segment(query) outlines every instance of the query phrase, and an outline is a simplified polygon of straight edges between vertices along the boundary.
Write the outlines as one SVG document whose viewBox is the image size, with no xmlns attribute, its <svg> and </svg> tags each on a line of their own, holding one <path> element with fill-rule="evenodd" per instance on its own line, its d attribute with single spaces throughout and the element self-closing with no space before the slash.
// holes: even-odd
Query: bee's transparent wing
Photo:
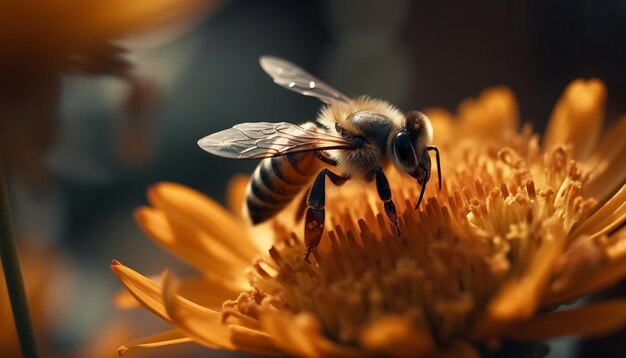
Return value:
<svg viewBox="0 0 626 358">
<path fill-rule="evenodd" d="M 232 128 L 212 134 L 199 140 L 198 145 L 206 151 L 218 156 L 237 159 L 255 159 L 286 155 L 292 153 L 321 150 L 342 149 L 354 148 L 355 143 L 351 140 L 303 128 L 297 125 L 285 122 L 277 123 L 260 122 L 256 123 L 245 123 L 236 125 Z"/>
<path fill-rule="evenodd" d="M 262 56 L 259 60 L 261 66 L 270 77 L 278 84 L 292 91 L 305 95 L 315 97 L 328 104 L 340 102 L 345 103 L 351 102 L 351 99 L 324 82 L 320 80 L 296 65 L 290 62 L 280 58 L 269 56 Z"/>
</svg>

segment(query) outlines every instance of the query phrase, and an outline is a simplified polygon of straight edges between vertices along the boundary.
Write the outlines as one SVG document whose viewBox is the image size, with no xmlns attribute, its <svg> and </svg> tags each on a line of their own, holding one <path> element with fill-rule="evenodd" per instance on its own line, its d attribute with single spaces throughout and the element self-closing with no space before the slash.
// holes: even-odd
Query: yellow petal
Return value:
<svg viewBox="0 0 626 358">
<path fill-rule="evenodd" d="M 179 216 L 170 217 L 160 210 L 145 207 L 136 210 L 135 215 L 136 219 L 145 232 L 168 250 L 172 252 L 188 263 L 197 268 L 210 280 L 233 291 L 240 291 L 250 288 L 244 276 L 244 272 L 250 262 L 234 255 L 232 251 L 213 239 L 193 223 L 185 220 Z"/>
<path fill-rule="evenodd" d="M 487 311 L 490 315 L 498 320 L 504 320 L 504 321 L 527 318 L 533 314 L 540 303 L 539 302 L 549 278 L 554 261 L 557 259 L 562 251 L 566 236 L 561 225 L 556 222 L 549 222 L 542 240 L 543 241 L 540 247 L 534 256 L 525 273 L 518 279 L 509 281 L 498 293 L 489 304 Z"/>
<path fill-rule="evenodd" d="M 626 260 L 621 260 L 616 262 L 612 262 L 603 266 L 602 268 L 596 271 L 584 281 L 573 287 L 564 290 L 556 294 L 548 295 L 544 302 L 547 305 L 553 305 L 562 304 L 573 300 L 614 285 L 626 276 Z"/>
<path fill-rule="evenodd" d="M 163 295 L 163 300 L 169 316 L 172 318 L 173 323 L 194 340 L 208 347 L 216 349 L 234 350 L 257 354 L 278 354 L 280 351 L 273 349 L 263 349 L 258 347 L 256 337 L 252 338 L 248 341 L 241 339 L 235 343 L 232 339 L 232 332 L 227 325 L 221 323 L 221 313 L 201 306 L 181 297 L 177 294 L 180 283 L 178 279 L 171 273 L 167 273 L 164 278 Z"/>
<path fill-rule="evenodd" d="M 295 356 L 320 357 L 321 355 L 317 350 L 309 335 L 299 327 L 297 327 L 293 319 L 289 313 L 277 311 L 266 314 L 262 317 L 263 328 L 274 338 L 276 345 L 286 352 Z"/>
<path fill-rule="evenodd" d="M 265 329 L 273 338 L 277 346 L 286 352 L 296 356 L 317 357 L 362 357 L 364 352 L 352 347 L 339 345 L 329 340 L 323 336 L 319 322 L 316 317 L 308 313 L 301 313 L 296 316 L 290 314 L 286 312 L 276 311 L 268 312 L 261 317 L 262 322 Z"/>
<path fill-rule="evenodd" d="M 180 295 L 205 307 L 213 309 L 221 309 L 223 303 L 227 300 L 237 297 L 242 291 L 235 291 L 209 281 L 204 277 L 181 278 L 179 291 Z M 114 296 L 114 304 L 117 309 L 132 309 L 142 306 L 129 291 L 125 289 L 120 289 Z"/>
<path fill-rule="evenodd" d="M 626 132 L 626 115 L 624 115 L 607 131 L 598 148 L 585 166 L 593 168 L 590 179 L 584 186 L 584 193 L 586 197 L 591 197 L 602 202 L 626 181 L 626 147 L 626 141 L 623 137 Z"/>
<path fill-rule="evenodd" d="M 244 218 L 244 203 L 247 187 L 250 180 L 250 175 L 237 175 L 230 179 L 227 188 L 226 199 L 228 208 L 234 213 L 241 218 Z"/>
<path fill-rule="evenodd" d="M 504 336 L 511 339 L 523 341 L 538 341 L 545 340 L 557 337 L 573 335 L 586 336 L 596 336 L 609 333 L 622 327 L 626 326 L 626 300 L 612 300 L 576 309 L 548 313 L 539 315 L 528 321 L 517 323 L 505 332 Z"/>
<path fill-rule="evenodd" d="M 578 160 L 586 159 L 592 153 L 602 129 L 607 90 L 603 82 L 598 79 L 583 80 L 579 79 L 568 85 L 562 96 L 558 101 L 554 109 L 547 127 L 545 137 L 545 143 L 546 149 L 561 144 L 572 143 L 574 148 L 574 158 Z"/>
<path fill-rule="evenodd" d="M 148 192 L 148 198 L 153 205 L 172 217 L 183 217 L 188 218 L 217 242 L 228 248 L 236 255 L 249 262 L 259 253 L 254 245 L 250 245 L 251 239 L 247 230 L 247 224 L 242 220 L 226 210 L 218 203 L 199 192 L 179 184 L 164 182 L 152 186 Z"/>
<path fill-rule="evenodd" d="M 555 293 L 551 293 L 547 295 L 544 301 L 545 305 L 552 305 L 561 304 L 597 291 L 610 287 L 626 277 L 626 248 L 624 244 L 626 240 L 626 226 L 611 235 L 608 241 L 615 242 L 615 244 L 605 249 L 607 257 L 609 261 L 596 270 L 590 273 L 584 280 L 580 280 L 570 287 L 566 287 Z"/>
<path fill-rule="evenodd" d="M 375 352 L 385 356 L 411 357 L 422 356 L 433 351 L 435 347 L 433 340 L 429 332 L 425 331 L 414 326 L 405 318 L 401 316 L 386 315 L 380 317 L 365 328 L 361 336 L 360 343 L 369 351 Z"/>
<path fill-rule="evenodd" d="M 129 32 L 139 31 L 156 26 L 161 25 L 165 22 L 179 19 L 183 16 L 188 16 L 199 11 L 209 3 L 205 4 L 198 0 L 171 0 L 137 1 L 130 2 L 121 0 L 93 1 L 89 4 L 96 7 L 89 11 L 84 11 L 85 5 L 75 0 L 65 0 L 65 4 L 59 6 L 66 8 L 71 6 L 80 17 L 76 19 L 67 16 L 75 22 L 82 32 L 79 36 L 87 41 L 90 39 L 114 36 Z"/>
<path fill-rule="evenodd" d="M 194 342 L 191 338 L 187 336 L 179 330 L 171 330 L 130 342 L 118 348 L 117 352 L 119 356 L 126 354 L 128 351 L 139 348 L 154 348 L 159 347 L 190 342 Z"/>
<path fill-rule="evenodd" d="M 490 336 L 511 322 L 528 318 L 534 314 L 537 308 L 541 303 L 541 299 L 551 274 L 554 263 L 561 253 L 567 236 L 558 220 L 554 219 L 545 222 L 544 227 L 545 232 L 542 238 L 542 244 L 528 265 L 526 272 L 520 274 L 519 278 L 514 278 L 505 283 L 488 304 L 485 317 L 478 322 L 472 331 L 472 338 L 484 338 Z"/>
<path fill-rule="evenodd" d="M 114 273 L 136 300 L 140 302 L 145 307 L 156 315 L 165 320 L 171 322 L 163 304 L 160 285 L 131 269 L 125 266 L 115 259 L 112 263 L 111 267 Z"/>
<path fill-rule="evenodd" d="M 202 307 L 178 296 L 179 281 L 171 272 L 164 275 L 163 299 L 166 310 L 171 317 L 173 323 L 188 335 L 197 341 L 207 346 L 212 348 L 234 350 L 235 348 L 230 341 L 230 333 L 227 326 L 220 324 L 221 313 Z"/>
<path fill-rule="evenodd" d="M 569 236 L 575 238 L 582 235 L 590 235 L 599 236 L 610 232 L 626 221 L 626 184 L 625 183 L 615 195 L 590 217 L 573 230 L 574 231 Z"/>
<path fill-rule="evenodd" d="M 241 292 L 241 290 L 234 290 L 211 281 L 204 277 L 195 277 L 191 278 L 181 278 L 179 281 L 179 289 L 178 291 L 180 295 L 204 307 L 220 310 L 224 301 L 236 298 Z"/>
<path fill-rule="evenodd" d="M 101 56 L 99 45 L 106 42 L 118 40 L 140 31 L 150 30 L 165 25 L 180 25 L 199 16 L 205 10 L 215 6 L 216 0 L 207 1 L 199 0 L 142 0 L 136 1 L 114 0 L 98 0 L 86 2 L 79 0 L 58 0 L 53 3 L 28 1 L 4 6 L 5 1 L 0 2 L 0 23 L 8 24 L 9 31 L 13 36 L 2 36 L 0 42 L 7 42 L 18 51 L 36 52 L 54 58 L 75 55 Z"/>
<path fill-rule="evenodd" d="M 257 352 L 259 353 L 264 352 L 265 355 L 284 355 L 284 352 L 276 347 L 273 337 L 264 332 L 239 325 L 228 325 L 231 332 L 231 340 L 236 347 L 245 347 L 245 350 L 249 352 Z"/>
<path fill-rule="evenodd" d="M 125 289 L 120 289 L 114 296 L 113 301 L 116 308 L 121 309 L 131 309 L 136 308 L 142 306 L 129 291 Z"/>
<path fill-rule="evenodd" d="M 516 129 L 519 121 L 519 114 L 517 102 L 515 96 L 511 90 L 503 85 L 497 87 L 489 88 L 481 92 L 478 98 L 474 99 L 466 99 L 460 103 L 457 112 L 460 121 L 465 134 L 469 135 L 473 135 L 484 138 L 497 138 L 502 136 L 502 134 Z"/>
<path fill-rule="evenodd" d="M 607 256 L 610 261 L 621 261 L 626 259 L 626 225 L 622 225 L 620 228 L 610 234 L 608 239 L 604 246 L 605 246 L 605 251 Z"/>
</svg>

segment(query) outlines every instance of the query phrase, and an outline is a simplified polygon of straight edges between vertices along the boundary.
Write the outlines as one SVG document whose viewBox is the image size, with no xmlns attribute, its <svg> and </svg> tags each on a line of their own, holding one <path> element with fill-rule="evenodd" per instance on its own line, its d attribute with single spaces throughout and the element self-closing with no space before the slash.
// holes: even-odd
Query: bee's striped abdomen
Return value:
<svg viewBox="0 0 626 358">
<path fill-rule="evenodd" d="M 255 225 L 272 217 L 285 207 L 303 188 L 319 170 L 319 161 L 313 152 L 308 153 L 299 153 L 278 157 L 266 158 L 258 166 L 253 174 L 247 191 L 246 202 L 248 214 Z"/>
</svg>

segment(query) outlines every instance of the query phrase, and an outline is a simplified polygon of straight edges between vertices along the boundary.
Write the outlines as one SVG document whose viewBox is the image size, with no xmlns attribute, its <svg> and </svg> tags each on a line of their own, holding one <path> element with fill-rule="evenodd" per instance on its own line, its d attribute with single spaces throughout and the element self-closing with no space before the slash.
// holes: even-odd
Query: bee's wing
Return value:
<svg viewBox="0 0 626 358">
<path fill-rule="evenodd" d="M 303 128 L 297 125 L 285 122 L 277 123 L 259 122 L 257 123 L 245 123 L 236 125 L 232 128 L 212 134 L 199 140 L 198 145 L 206 151 L 218 156 L 237 159 L 255 159 L 286 155 L 292 153 L 322 150 L 354 148 L 355 143 L 351 140 Z"/>
<path fill-rule="evenodd" d="M 350 98 L 335 89 L 312 75 L 296 65 L 283 59 L 270 56 L 262 56 L 259 60 L 261 66 L 268 75 L 278 84 L 292 91 L 305 95 L 315 97 L 328 104 L 340 102 L 345 103 L 351 102 Z"/>
</svg>

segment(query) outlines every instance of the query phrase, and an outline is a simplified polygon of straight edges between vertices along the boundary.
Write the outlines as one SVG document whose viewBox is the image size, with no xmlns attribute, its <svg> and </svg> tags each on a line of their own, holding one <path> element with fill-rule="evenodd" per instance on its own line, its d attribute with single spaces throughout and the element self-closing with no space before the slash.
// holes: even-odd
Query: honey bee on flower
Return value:
<svg viewBox="0 0 626 358">
<path fill-rule="evenodd" d="M 215 155 L 238 159 L 252 159 L 265 158 L 254 173 L 246 194 L 246 209 L 253 223 L 258 224 L 276 215 L 316 177 L 304 198 L 306 207 L 304 238 L 307 248 L 304 260 L 309 261 L 309 255 L 319 245 L 325 223 L 326 177 L 337 187 L 354 177 L 359 177 L 368 182 L 375 182 L 379 198 L 384 204 L 384 209 L 397 237 L 401 234 L 396 206 L 393 201 L 389 183 L 383 168 L 393 165 L 400 171 L 417 180 L 421 187 L 416 209 L 421 204 L 432 167 L 428 151 L 435 151 L 438 168 L 440 161 L 438 148 L 432 145 L 432 126 L 427 116 L 420 112 L 414 111 L 404 114 L 387 102 L 366 97 L 351 99 L 292 63 L 276 57 L 263 56 L 259 59 L 261 66 L 279 85 L 301 94 L 318 98 L 327 105 L 320 112 L 316 123 L 307 123 L 301 126 L 285 122 L 277 123 L 244 123 L 202 138 L 198 143 L 201 148 Z M 320 169 L 323 164 L 340 169 L 342 173 L 337 173 L 328 168 Z M 438 170 L 440 190 L 442 173 Z"/>
<path fill-rule="evenodd" d="M 306 246 L 297 224 L 284 218 L 294 216 L 297 207 L 286 208 L 272 219 L 272 225 L 258 229 L 250 227 L 238 209 L 244 200 L 248 177 L 235 178 L 229 190 L 230 211 L 195 190 L 173 183 L 161 183 L 148 190 L 150 206 L 138 209 L 136 219 L 149 236 L 196 268 L 202 276 L 179 278 L 168 272 L 155 282 L 117 261 L 111 268 L 138 302 L 174 326 L 172 330 L 124 345 L 120 351 L 193 341 L 212 349 L 312 357 L 327 356 L 477 356 L 499 348 L 505 356 L 510 342 L 532 354 L 533 343 L 567 335 L 598 336 L 626 326 L 626 299 L 614 299 L 555 311 L 549 309 L 608 287 L 626 276 L 626 171 L 624 166 L 626 115 L 601 135 L 606 89 L 601 80 L 574 80 L 558 101 L 543 138 L 526 126 L 519 130 L 517 105 L 513 92 L 503 86 L 485 91 L 478 98 L 464 101 L 455 115 L 441 109 L 425 111 L 438 134 L 437 144 L 445 155 L 441 170 L 447 174 L 443 191 L 427 186 L 420 211 L 414 208 L 420 190 L 413 179 L 395 172 L 387 174 L 404 240 L 398 240 L 385 221 L 386 213 L 376 193 L 348 187 L 327 193 L 327 222 L 330 229 L 324 233 L 312 265 L 302 261 L 301 255 Z"/>
</svg>

